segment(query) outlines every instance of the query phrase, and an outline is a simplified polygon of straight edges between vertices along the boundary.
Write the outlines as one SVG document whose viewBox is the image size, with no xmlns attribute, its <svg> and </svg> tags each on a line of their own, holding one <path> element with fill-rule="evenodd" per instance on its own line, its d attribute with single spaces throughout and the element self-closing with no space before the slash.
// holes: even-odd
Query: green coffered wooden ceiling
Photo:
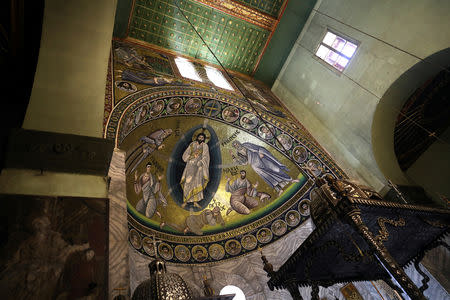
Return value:
<svg viewBox="0 0 450 300">
<path fill-rule="evenodd" d="M 123 39 L 134 40 L 138 42 L 151 45 L 217 65 L 217 62 L 176 6 L 176 1 L 182 10 L 221 62 L 227 69 L 250 75 L 255 74 L 261 62 L 270 61 L 262 72 L 270 72 L 272 76 L 264 82 L 269 83 L 279 71 L 287 56 L 286 45 L 270 45 L 268 49 L 274 56 L 268 57 L 264 54 L 287 5 L 287 0 L 119 0 L 116 12 L 114 36 Z M 290 31 L 291 35 L 283 33 L 283 42 L 287 42 L 290 49 L 302 26 Z M 288 0 L 291 2 L 311 3 L 315 0 Z M 294 19 L 301 24 L 306 20 L 307 16 L 303 20 Z M 285 50 L 280 57 L 281 49 Z M 273 51 L 274 47 L 280 51 Z"/>
<path fill-rule="evenodd" d="M 258 56 L 262 51 L 268 39 L 270 32 L 266 29 L 261 28 L 238 18 L 229 15 L 217 10 L 193 1 L 180 1 L 180 7 L 209 46 L 214 52 L 224 66 L 230 69 L 244 73 L 252 72 L 258 60 Z M 129 37 L 137 39 L 193 57 L 217 64 L 213 56 L 177 8 L 172 0 L 137 0 L 134 7 L 129 28 Z"/>
<path fill-rule="evenodd" d="M 252 8 L 268 14 L 272 16 L 277 17 L 281 9 L 284 2 L 283 0 L 237 0 L 236 2 L 246 5 Z"/>
</svg>

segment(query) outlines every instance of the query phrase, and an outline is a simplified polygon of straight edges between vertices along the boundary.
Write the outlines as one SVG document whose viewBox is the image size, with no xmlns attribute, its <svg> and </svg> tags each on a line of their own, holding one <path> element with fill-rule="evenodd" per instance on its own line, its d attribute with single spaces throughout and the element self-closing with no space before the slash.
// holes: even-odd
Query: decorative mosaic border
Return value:
<svg viewBox="0 0 450 300">
<path fill-rule="evenodd" d="M 325 168 L 322 173 L 326 173 L 328 168 L 337 178 L 346 178 L 345 173 L 320 149 L 315 144 L 300 134 L 294 129 L 282 123 L 276 118 L 266 113 L 259 114 L 263 122 L 259 121 L 260 125 L 264 123 L 268 124 L 274 127 L 276 133 L 274 137 L 270 139 L 265 139 L 258 135 L 257 130 L 258 126 L 250 130 L 246 129 L 239 124 L 237 120 L 231 123 L 224 120 L 221 113 L 208 116 L 203 114 L 205 104 L 215 99 L 221 106 L 222 111 L 230 106 L 235 106 L 239 111 L 240 118 L 245 114 L 252 113 L 257 117 L 258 113 L 246 103 L 242 100 L 215 92 L 202 90 L 195 87 L 177 87 L 165 86 L 163 87 L 157 87 L 141 90 L 124 98 L 114 109 L 108 121 L 105 137 L 108 139 L 114 139 L 117 148 L 129 132 L 142 125 L 153 120 L 166 117 L 185 116 L 195 116 L 207 118 L 225 123 L 251 134 L 276 148 L 285 156 L 289 159 L 295 161 L 298 166 L 302 167 L 304 163 L 298 163 L 293 156 L 293 149 L 298 146 L 305 147 L 308 152 L 308 156 L 319 161 L 321 166 Z M 165 109 L 155 117 L 150 116 L 139 124 L 135 124 L 124 133 L 124 122 L 131 114 L 135 113 L 137 108 L 146 103 L 151 103 L 160 100 L 164 100 Z M 182 111 L 169 114 L 166 108 L 169 101 L 175 97 L 182 97 L 184 106 L 190 98 L 200 98 L 202 101 L 202 107 L 195 113 L 187 113 Z M 285 134 L 292 139 L 292 146 L 287 154 L 279 145 L 276 138 L 281 134 Z"/>
<path fill-rule="evenodd" d="M 179 264 L 199 264 L 212 263 L 245 255 L 255 250 L 279 239 L 289 233 L 302 224 L 309 218 L 309 201 L 308 197 L 310 189 L 314 184 L 310 181 L 307 185 L 307 191 L 303 193 L 301 197 L 294 197 L 287 203 L 277 211 L 266 217 L 272 220 L 264 224 L 264 220 L 249 225 L 250 231 L 243 231 L 239 228 L 235 231 L 225 232 L 230 237 L 219 239 L 217 235 L 194 237 L 185 237 L 197 239 L 190 243 L 180 242 L 182 236 L 178 236 L 179 241 L 168 238 L 166 234 L 156 231 L 151 230 L 139 224 L 132 216 L 128 215 L 129 242 L 135 250 L 145 256 L 154 257 L 156 249 L 158 256 L 169 262 Z M 308 209 L 304 210 L 304 202 L 308 207 Z M 152 242 L 155 238 L 156 243 Z"/>
</svg>

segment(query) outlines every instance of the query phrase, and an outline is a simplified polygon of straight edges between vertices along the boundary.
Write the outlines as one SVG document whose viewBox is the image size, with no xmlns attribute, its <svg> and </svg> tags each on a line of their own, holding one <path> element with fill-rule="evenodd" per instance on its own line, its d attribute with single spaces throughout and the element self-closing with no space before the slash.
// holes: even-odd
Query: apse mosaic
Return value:
<svg viewBox="0 0 450 300">
<path fill-rule="evenodd" d="M 329 173 L 336 177 L 345 177 L 343 173 L 304 131 L 302 127 L 268 90 L 249 80 L 241 78 L 238 84 L 246 90 L 248 102 L 236 92 L 226 92 L 203 83 L 198 83 L 182 79 L 174 70 L 164 66 L 173 66 L 170 57 L 158 56 L 147 66 L 141 63 L 146 62 L 144 49 L 139 49 L 131 56 L 113 50 L 114 58 L 113 74 L 114 104 L 106 125 L 105 137 L 115 140 L 116 146 L 126 152 L 125 170 L 130 244 L 143 255 L 161 257 L 170 262 L 183 264 L 209 263 L 240 256 L 275 241 L 302 224 L 309 216 L 309 195 L 314 183 L 314 178 Z M 171 79 L 161 84 L 148 84 L 130 77 L 122 77 L 126 69 L 146 72 Z M 120 90 L 117 81 L 129 83 L 126 91 Z M 136 62 L 140 67 L 127 65 L 123 60 L 128 57 L 133 57 L 128 64 Z M 129 47 L 128 54 L 137 49 Z"/>
</svg>

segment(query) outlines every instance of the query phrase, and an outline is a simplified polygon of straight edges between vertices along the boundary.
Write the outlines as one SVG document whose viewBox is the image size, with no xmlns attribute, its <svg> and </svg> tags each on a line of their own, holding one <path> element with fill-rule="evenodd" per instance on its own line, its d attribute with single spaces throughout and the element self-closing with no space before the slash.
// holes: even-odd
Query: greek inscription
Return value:
<svg viewBox="0 0 450 300">
<path fill-rule="evenodd" d="M 158 163 L 153 156 L 150 156 L 149 159 L 155 168 L 158 172 L 162 173 L 164 172 L 164 168 Z"/>
<path fill-rule="evenodd" d="M 228 144 L 235 139 L 240 132 L 239 130 L 236 130 L 233 134 L 223 141 L 221 144 L 222 147 Z"/>
<path fill-rule="evenodd" d="M 227 174 L 231 174 L 229 175 L 234 176 L 238 174 L 239 170 L 240 169 L 236 166 L 228 168 L 224 168 L 223 171 Z"/>
</svg>

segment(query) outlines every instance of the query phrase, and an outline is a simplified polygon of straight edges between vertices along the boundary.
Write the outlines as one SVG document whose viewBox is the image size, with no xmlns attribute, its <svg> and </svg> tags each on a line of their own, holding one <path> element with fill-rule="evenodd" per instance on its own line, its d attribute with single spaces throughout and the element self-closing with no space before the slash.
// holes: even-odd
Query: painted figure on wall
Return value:
<svg viewBox="0 0 450 300">
<path fill-rule="evenodd" d="M 161 76 L 143 72 L 136 72 L 126 69 L 122 71 L 122 80 L 127 81 L 131 81 L 137 83 L 153 86 L 161 86 L 170 84 L 180 86 L 189 86 L 189 84 L 185 83 L 181 80 L 176 78 L 172 78 L 165 76 Z"/>
<path fill-rule="evenodd" d="M 142 152 L 138 152 L 139 147 L 127 155 L 127 171 L 131 167 L 130 173 L 136 170 L 140 163 L 144 160 L 151 154 L 155 151 L 164 149 L 164 143 L 163 145 L 164 140 L 172 134 L 172 129 L 159 129 L 153 132 L 146 136 L 140 138 L 141 145 L 140 147 Z"/>
<path fill-rule="evenodd" d="M 270 195 L 266 193 L 259 192 L 255 189 L 258 187 L 258 182 L 252 185 L 246 177 L 246 171 L 241 169 L 240 173 L 240 177 L 230 183 L 231 179 L 227 178 L 226 188 L 225 189 L 227 192 L 231 193 L 230 202 L 231 207 L 226 212 L 227 215 L 233 211 L 233 210 L 240 214 L 250 214 L 250 210 L 258 206 L 259 202 L 270 199 Z"/>
<path fill-rule="evenodd" d="M 213 226 L 217 224 L 224 226 L 225 224 L 219 208 L 217 206 L 212 209 L 206 209 L 202 211 L 199 215 L 191 215 L 186 218 L 185 223 L 185 227 L 183 231 L 184 234 L 191 232 L 197 235 L 203 235 L 202 228 L 207 225 Z"/>
<path fill-rule="evenodd" d="M 135 175 L 134 187 L 136 194 L 140 194 L 142 191 L 142 199 L 140 199 L 136 205 L 137 211 L 149 218 L 153 217 L 155 213 L 162 219 L 161 213 L 157 209 L 158 204 L 161 204 L 163 206 L 167 206 L 167 200 L 163 195 L 161 191 L 161 186 L 160 181 L 162 178 L 162 176 L 157 177 L 151 173 L 151 168 L 152 164 L 150 162 L 146 164 L 146 171 L 139 176 L 136 170 Z M 164 227 L 164 222 L 161 222 L 160 227 Z"/>
<path fill-rule="evenodd" d="M 119 46 L 114 50 L 115 54 L 115 57 L 124 64 L 129 67 L 133 67 L 133 68 L 153 71 L 152 67 L 147 63 L 144 57 L 137 52 L 137 50 L 131 47 L 123 46 Z"/>
<path fill-rule="evenodd" d="M 194 136 L 194 140 L 190 144 L 183 153 L 182 158 L 186 165 L 182 175 L 180 184 L 181 184 L 183 191 L 183 200 L 182 209 L 189 203 L 192 203 L 196 207 L 200 208 L 199 202 L 204 198 L 203 192 L 209 180 L 209 168 L 210 156 L 205 133 L 203 131 Z"/>
<path fill-rule="evenodd" d="M 67 243 L 62 237 L 61 233 L 53 230 L 51 222 L 47 215 L 43 215 L 35 218 L 32 222 L 32 226 L 34 230 L 34 235 L 22 242 L 11 260 L 7 262 L 0 275 L 0 283 L 2 295 L 9 299 L 52 299 L 56 290 L 59 279 L 64 269 L 65 262 L 70 255 L 79 251 L 84 251 L 90 248 L 89 243 L 79 245 Z"/>
<path fill-rule="evenodd" d="M 149 71 L 153 73 L 173 75 L 172 67 L 167 56 L 160 53 L 137 47 L 132 46 L 115 41 L 114 44 L 114 58 L 117 62 L 122 64 L 129 68 L 141 71 Z"/>
<path fill-rule="evenodd" d="M 272 188 L 273 188 L 281 195 L 285 186 L 292 182 L 297 182 L 300 180 L 291 178 L 286 172 L 289 172 L 288 168 L 279 161 L 267 150 L 263 147 L 249 142 L 242 143 L 235 141 L 231 144 L 236 150 L 236 156 L 230 149 L 230 153 L 234 162 L 240 165 L 245 165 L 249 164 L 258 175 Z"/>
</svg>

